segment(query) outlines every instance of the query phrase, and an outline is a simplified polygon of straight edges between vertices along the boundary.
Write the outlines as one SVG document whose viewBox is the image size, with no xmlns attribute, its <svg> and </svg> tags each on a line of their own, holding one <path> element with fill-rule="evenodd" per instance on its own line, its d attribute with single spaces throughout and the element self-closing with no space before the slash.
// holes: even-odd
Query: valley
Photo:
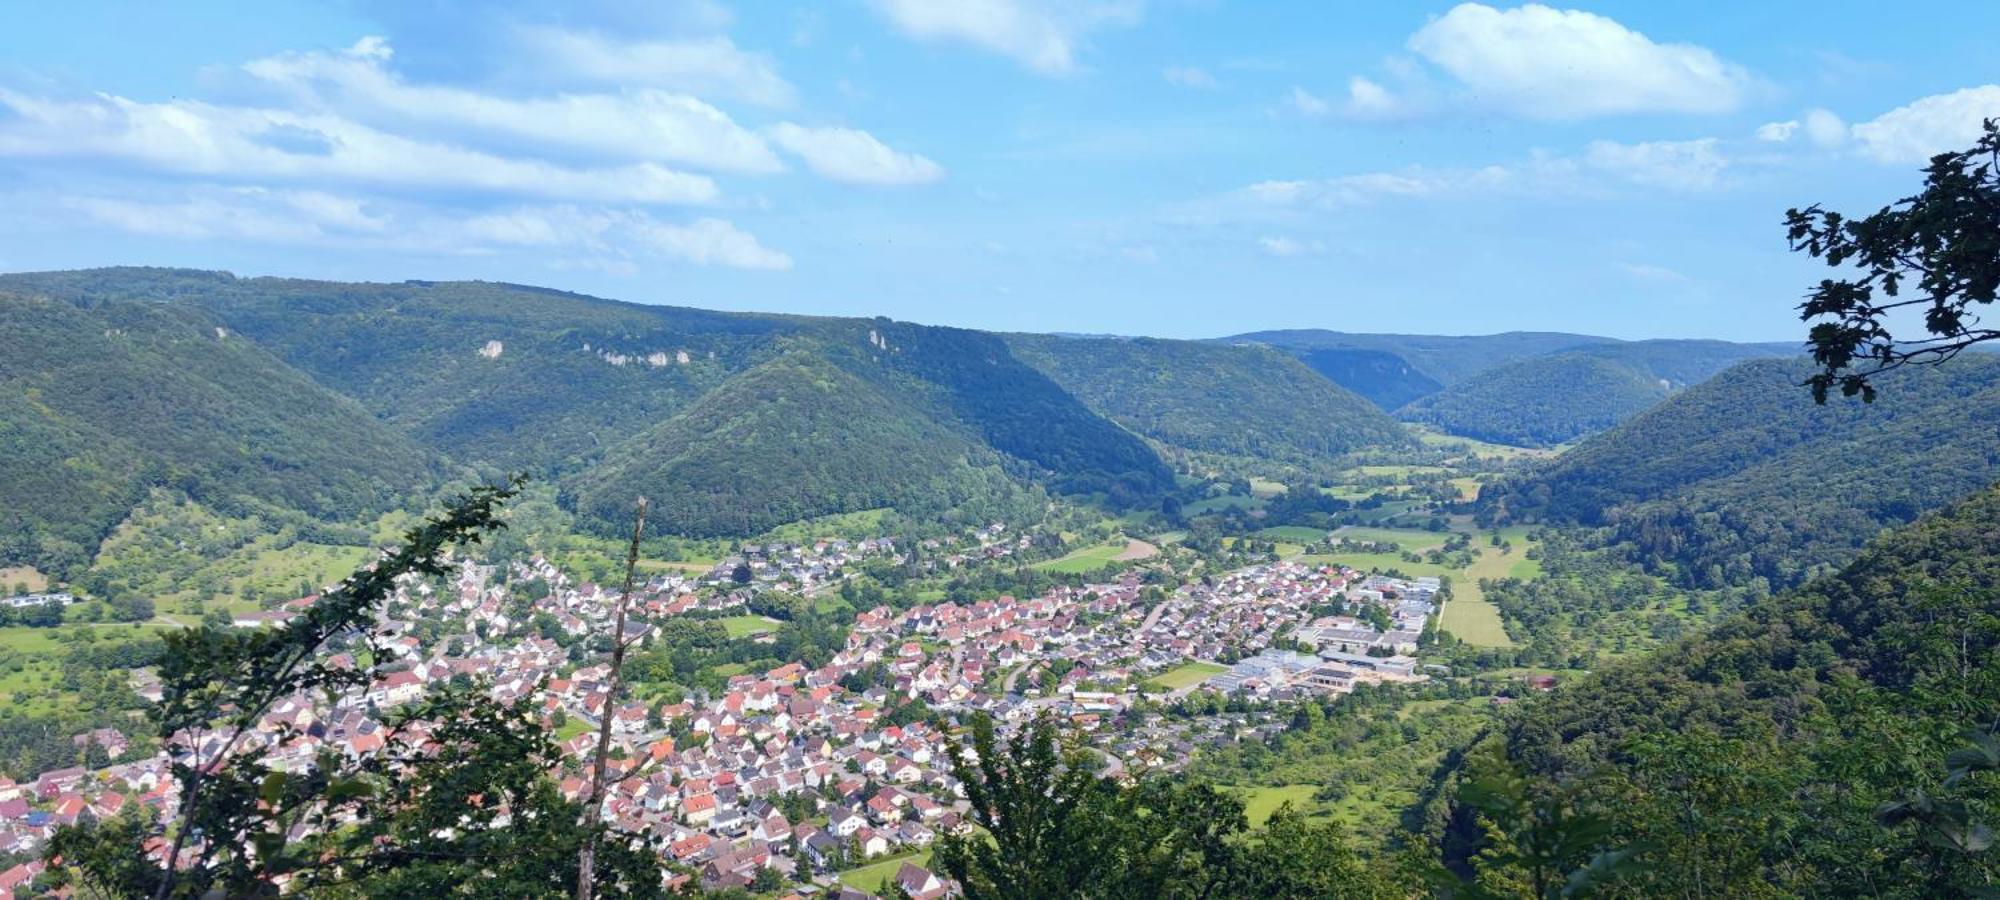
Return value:
<svg viewBox="0 0 2000 900">
<path fill-rule="evenodd" d="M 968 833 L 965 773 L 939 750 L 981 719 L 1014 733 L 1051 721 L 1117 783 L 1211 784 L 1242 807 L 1250 828 L 1337 828 L 1371 864 L 1459 836 L 1458 791 L 1499 751 L 1534 772 L 1628 757 L 1547 734 L 1578 685 L 1642 677 L 1656 659 L 1850 564 L 1870 541 L 2000 476 L 1988 360 L 1889 381 L 1895 406 L 1790 412 L 1801 367 L 1756 348 L 1686 342 L 1658 347 L 1554 335 L 1483 339 L 1341 336 L 1340 343 L 1191 342 L 987 334 L 874 320 L 824 320 L 657 309 L 495 285 L 335 286 L 127 270 L 0 277 L 0 301 L 34 314 L 61 347 L 134 343 L 173 365 L 200 354 L 247 371 L 162 384 L 176 402 L 232 409 L 205 379 L 268 378 L 356 421 L 359 444 L 291 425 L 291 402 L 219 415 L 200 427 L 239 443 L 286 435 L 250 457 L 208 451 L 150 423 L 134 428 L 112 396 L 36 405 L 17 421 L 154 460 L 84 469 L 94 504 L 46 506 L 36 468 L 0 468 L 29 517 L 6 545 L 11 602 L 0 610 L 0 754 L 29 814 L 0 822 L 0 845 L 27 861 L 63 826 L 113 818 L 173 783 L 146 717 L 169 634 L 201 625 L 228 633 L 282 632 L 450 494 L 512 470 L 527 476 L 492 538 L 461 553 L 451 574 L 405 578 L 385 600 L 370 680 L 329 703 L 298 699 L 248 726 L 248 743 L 280 769 L 303 769 L 322 750 L 363 758 L 396 713 L 469 688 L 517 702 L 552 747 L 548 770 L 565 802 L 579 803 L 602 728 L 620 773 L 605 815 L 669 867 L 671 882 L 713 890 L 793 886 L 870 891 L 932 863 L 935 843 Z M 1392 411 L 1325 377 L 1330 352 L 1394 355 L 1438 387 Z M 617 682 L 610 651 L 633 498 L 651 497 Z M 76 378 L 37 364 L 11 375 L 29 396 L 62 395 Z M 396 494 L 355 491 L 386 458 L 421 485 Z M 283 739 L 300 715 L 320 724 L 312 741 Z M 1806 487 L 1867 480 L 1879 491 L 1828 492 Z M 311 492 L 284 480 L 305 466 L 321 471 Z M 1751 460 L 1819 459 L 1821 471 Z"/>
</svg>

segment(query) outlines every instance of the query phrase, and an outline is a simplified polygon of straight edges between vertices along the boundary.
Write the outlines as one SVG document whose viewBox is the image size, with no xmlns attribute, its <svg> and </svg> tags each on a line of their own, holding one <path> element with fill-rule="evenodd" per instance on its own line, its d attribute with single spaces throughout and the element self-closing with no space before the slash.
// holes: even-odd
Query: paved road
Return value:
<svg viewBox="0 0 2000 900">
<path fill-rule="evenodd" d="M 1021 675 L 1031 669 L 1038 668 L 1043 664 L 1039 659 L 1026 664 L 1009 673 L 1003 684 L 1003 694 L 1014 694 L 1016 682 Z"/>
</svg>

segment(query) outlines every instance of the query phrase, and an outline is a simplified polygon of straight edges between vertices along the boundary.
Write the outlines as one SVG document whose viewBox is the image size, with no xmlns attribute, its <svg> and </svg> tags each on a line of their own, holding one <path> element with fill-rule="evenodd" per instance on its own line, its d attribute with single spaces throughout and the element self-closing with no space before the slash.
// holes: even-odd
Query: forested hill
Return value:
<svg viewBox="0 0 2000 900">
<path fill-rule="evenodd" d="M 1574 819 L 1601 817 L 1604 834 L 1639 852 L 1640 872 L 1622 884 L 1628 896 L 1691 896 L 1722 885 L 1768 885 L 1773 896 L 1968 896 L 1984 879 L 1974 857 L 1952 849 L 1952 838 L 1990 827 L 1997 797 L 1992 777 L 1946 782 L 1947 763 L 1989 758 L 1967 747 L 1963 729 L 1991 727 L 2000 698 L 2000 554 L 2000 489 L 1986 489 L 1948 510 L 1882 536 L 1840 572 L 1754 606 L 1705 634 L 1646 658 L 1623 662 L 1530 706 L 1505 734 L 1506 755 L 1529 776 L 1532 788 L 1560 798 Z M 1474 753 L 1467 782 L 1494 775 L 1492 761 Z M 1468 862 L 1482 839 L 1467 832 L 1459 846 Z M 1885 818 L 1883 810 L 1927 796 L 1931 799 Z"/>
<path fill-rule="evenodd" d="M 211 506 L 241 514 L 273 508 L 337 520 L 402 504 L 410 493 L 440 476 L 436 457 L 347 398 L 321 387 L 203 312 L 187 306 L 115 301 L 80 302 L 0 293 L 0 442 L 0 560 L 31 560 L 60 574 L 87 564 L 97 545 L 154 485 L 175 488 Z"/>
<path fill-rule="evenodd" d="M 1607 429 L 1655 404 L 1669 394 L 1667 385 L 1629 366 L 1581 351 L 1504 363 L 1398 409 L 1397 416 L 1403 420 L 1434 425 L 1451 434 L 1517 446 L 1549 447 Z"/>
<path fill-rule="evenodd" d="M 1083 340 L 1036 338 L 868 319 L 730 313 L 618 302 L 545 289 L 490 283 L 351 284 L 167 269 L 113 269 L 0 276 L 0 286 L 64 316 L 50 336 L 16 328 L 9 363 L 72 406 L 36 401 L 26 386 L 0 400 L 0 424 L 28 449 L 12 455 L 4 500 L 24 522 L 10 531 L 9 560 L 85 557 L 147 487 L 179 487 L 341 518 L 440 481 L 446 472 L 523 470 L 556 483 L 609 531 L 614 492 L 693 498 L 737 513 L 684 511 L 665 527 L 705 534 L 760 529 L 790 516 L 816 516 L 889 503 L 943 516 L 1003 509 L 1049 491 L 1095 496 L 1117 505 L 1152 502 L 1173 483 L 1168 457 L 1208 453 L 1282 465 L 1328 462 L 1349 451 L 1408 444 L 1401 426 L 1285 356 L 1267 350 L 1175 341 Z M 208 343 L 163 338 L 135 349 L 99 346 L 122 330 L 127 336 L 193 333 Z M 838 385 L 841 404 L 805 409 L 806 385 Z M 799 428 L 810 420 L 850 442 L 822 447 Z M 918 448 L 907 471 L 881 464 L 895 448 Z M 737 449 L 703 446 L 703 428 Z M 58 462 L 88 474 L 52 480 Z M 159 409 L 196 410 L 177 424 Z M 922 492 L 895 480 L 908 475 L 929 484 Z M 200 397 L 248 397 L 243 407 Z M 89 374 L 88 391 L 60 388 Z"/>
<path fill-rule="evenodd" d="M 1492 520 L 1570 522 L 1610 528 L 1610 542 L 1625 546 L 1650 566 L 1694 587 L 1721 587 L 1759 576 L 1780 587 L 1844 561 L 1884 526 L 1902 524 L 2000 478 L 2000 359 L 1972 354 L 1941 368 L 1906 368 L 1885 379 L 1875 404 L 1837 398 L 1816 407 L 1800 386 L 1810 367 L 1803 361 L 1773 360 L 1746 363 L 1679 394 L 1604 434 L 1591 438 L 1539 471 L 1489 486 L 1480 495 L 1480 515 Z"/>
<path fill-rule="evenodd" d="M 1305 465 L 1327 461 L 1357 450 L 1410 444 L 1401 426 L 1361 397 L 1317 375 L 1292 357 L 1268 348 L 1170 340 L 1009 335 L 1007 341 L 1017 355 L 1110 419 L 1173 450 L 1244 456 Z"/>
<path fill-rule="evenodd" d="M 581 513 L 610 522 L 629 515 L 634 496 L 652 496 L 656 517 L 681 532 L 702 535 L 754 534 L 780 524 L 833 512 L 885 507 L 940 520 L 958 516 L 969 522 L 1004 521 L 1035 497 L 1002 469 L 1000 457 L 963 428 L 813 354 L 797 351 L 763 362 L 723 384 L 676 415 L 617 444 L 599 464 L 566 477 L 563 487 Z"/>
<path fill-rule="evenodd" d="M 1261 343 L 1301 355 L 1317 350 L 1366 351 L 1391 354 L 1405 362 L 1414 372 L 1441 385 L 1453 384 L 1477 373 L 1508 362 L 1572 350 L 1589 345 L 1614 342 L 1612 338 L 1557 332 L 1511 332 L 1489 335 L 1427 335 L 1352 333 L 1314 329 L 1298 329 L 1246 333 L 1222 339 L 1231 343 Z"/>
<path fill-rule="evenodd" d="M 1707 340 L 1624 340 L 1565 333 L 1523 332 L 1481 336 L 1439 336 L 1348 333 L 1304 330 L 1250 333 L 1223 340 L 1236 343 L 1255 342 L 1282 349 L 1321 374 L 1409 421 L 1428 423 L 1453 434 L 1524 446 L 1551 446 L 1602 430 L 1649 406 L 1670 393 L 1706 379 L 1739 362 L 1759 358 L 1798 355 L 1799 347 L 1782 344 L 1752 344 Z"/>
</svg>

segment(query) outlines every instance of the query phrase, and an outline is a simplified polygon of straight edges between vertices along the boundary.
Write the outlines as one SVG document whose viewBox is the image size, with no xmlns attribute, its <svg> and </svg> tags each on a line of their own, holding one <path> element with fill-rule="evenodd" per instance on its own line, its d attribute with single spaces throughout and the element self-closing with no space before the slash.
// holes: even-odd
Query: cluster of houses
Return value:
<svg viewBox="0 0 2000 900">
<path fill-rule="evenodd" d="M 17 609 L 50 605 L 66 605 L 77 601 L 72 594 L 65 592 L 33 592 L 10 596 L 0 600 L 0 605 Z"/>
<path fill-rule="evenodd" d="M 1436 582 L 1383 579 L 1332 566 L 1272 563 L 1168 591 L 1148 591 L 1134 574 L 1112 583 L 1057 587 L 1042 596 L 872 609 L 859 613 L 841 649 L 816 669 L 797 662 L 730 676 L 725 687 L 669 703 L 615 697 L 607 666 L 546 633 L 547 622 L 570 636 L 599 635 L 610 629 L 615 591 L 574 581 L 540 557 L 499 567 L 467 564 L 442 588 L 413 582 L 393 601 L 376 641 L 383 651 L 372 685 L 331 705 L 304 695 L 277 703 L 237 749 L 263 749 L 274 769 L 303 770 L 327 749 L 352 759 L 384 751 L 389 742 L 382 715 L 461 675 L 485 681 L 495 698 L 535 703 L 571 764 L 551 769 L 564 794 L 583 799 L 600 729 L 608 719 L 615 777 L 601 805 L 605 819 L 649 839 L 684 880 L 712 889 L 749 886 L 767 868 L 804 890 L 840 895 L 836 871 L 873 858 L 923 850 L 941 835 L 966 826 L 963 792 L 936 728 L 891 713 L 915 703 L 947 715 L 983 711 L 1012 724 L 1050 713 L 1089 733 L 1117 769 L 1177 768 L 1204 738 L 1157 724 L 1141 730 L 1107 728 L 1158 674 L 1193 660 L 1234 660 L 1212 685 L 1265 698 L 1348 689 L 1355 681 L 1415 678 L 1410 651 L 1433 609 Z M 0 851 L 32 852 L 59 826 L 88 813 L 105 819 L 134 803 L 164 813 L 178 800 L 166 757 L 160 757 L 93 770 L 64 769 L 19 785 L 0 780 Z M 668 618 L 741 604 L 742 566 L 758 581 L 809 589 L 838 581 L 843 568 L 868 555 L 896 553 L 884 540 L 750 548 L 703 575 L 659 577 L 638 594 L 626 638 L 637 640 Z M 949 886 L 921 867 L 905 864 L 894 878 L 912 897 L 940 897 Z M 313 601 L 306 598 L 238 623 L 248 627 L 279 623 Z M 1351 613 L 1361 604 L 1376 604 L 1395 626 L 1379 631 Z M 223 751 L 226 735 L 188 740 L 203 760 Z M 983 532 L 981 547 L 1012 546 L 1012 538 Z M 1273 649 L 1287 635 L 1316 654 Z M 537 580 L 550 590 L 528 599 L 520 587 Z M 404 736 L 424 740 L 421 725 Z"/>
</svg>

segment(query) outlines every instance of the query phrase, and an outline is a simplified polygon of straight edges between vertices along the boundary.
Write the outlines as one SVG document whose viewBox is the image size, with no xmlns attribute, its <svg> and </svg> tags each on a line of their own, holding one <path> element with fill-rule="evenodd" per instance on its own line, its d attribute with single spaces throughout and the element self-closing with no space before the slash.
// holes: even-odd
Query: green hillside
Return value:
<svg viewBox="0 0 2000 900">
<path fill-rule="evenodd" d="M 1609 428 L 1668 396 L 1667 385 L 1627 365 L 1579 351 L 1506 363 L 1477 374 L 1402 408 L 1396 415 L 1404 420 L 1434 425 L 1451 434 L 1515 446 L 1549 447 Z"/>
<path fill-rule="evenodd" d="M 643 494 L 654 501 L 653 519 L 662 530 L 695 535 L 752 535 L 783 523 L 834 513 L 889 507 L 940 519 L 955 511 L 979 520 L 1012 511 L 1028 494 L 1002 471 L 997 457 L 961 429 L 936 420 L 931 413 L 807 352 L 793 352 L 763 363 L 727 381 L 682 412 L 616 445 L 600 464 L 565 478 L 563 491 L 583 514 L 609 524 L 629 517 L 633 499 Z"/>
<path fill-rule="evenodd" d="M 1006 340 L 1016 353 L 1097 411 L 1129 429 L 1168 446 L 1191 451 L 1253 457 L 1302 464 L 1325 462 L 1361 448 L 1404 446 L 1410 440 L 1397 423 L 1359 397 L 1319 376 L 1291 357 L 1267 348 L 1165 340 L 1011 335 Z"/>
<path fill-rule="evenodd" d="M 834 458 L 792 497 L 775 496 L 763 485 L 771 461 L 789 450 L 772 444 L 774 422 L 754 415 L 734 423 L 759 441 L 755 454 L 709 453 L 674 463 L 679 453 L 611 453 L 689 412 L 716 426 L 726 403 L 743 407 L 745 388 L 734 380 L 779 357 L 810 355 L 844 372 L 842 384 L 867 388 L 874 431 L 844 435 L 857 444 L 872 436 L 942 429 L 972 442 L 982 464 L 949 469 L 969 481 L 937 492 L 940 506 L 1017 491 L 1028 481 L 1056 491 L 1099 496 L 1116 506 L 1152 502 L 1174 482 L 1167 466 L 1143 439 L 1092 410 L 1041 372 L 1018 360 L 1000 337 L 982 332 L 873 320 L 742 314 L 624 303 L 537 288 L 485 283 L 346 284 L 164 269 L 112 269 L 0 276 L 0 283 L 84 302 L 148 300 L 150 306 L 215 323 L 258 345 L 328 389 L 349 396 L 378 419 L 373 434 L 400 433 L 447 459 L 489 471 L 520 470 L 564 483 L 568 497 L 594 498 L 588 508 L 606 514 L 618 505 L 602 499 L 648 479 L 688 489 L 688 482 L 652 476 L 696 473 L 712 480 L 684 520 L 689 533 L 718 533 L 725 522 L 776 524 L 793 510 L 840 511 L 884 491 L 865 464 L 851 458 Z M 116 465 L 43 436 L 41 454 L 86 468 Z M 130 506 L 124 494 L 114 501 L 77 496 L 64 505 Z M 1000 464 L 1013 474 L 1002 490 L 987 467 Z M 915 417 L 886 430 L 883 415 Z M 820 417 L 837 434 L 849 420 Z M 47 427 L 22 413 L 20 429 Z M 748 383 L 768 384 L 769 371 Z"/>
<path fill-rule="evenodd" d="M 1699 885 L 1767 885 L 1773 896 L 1969 896 L 1984 880 L 1977 858 L 1952 849 L 1948 828 L 1953 814 L 1990 822 L 2000 796 L 1990 776 L 1947 782 L 1947 758 L 1969 744 L 1961 729 L 1990 727 L 2000 703 L 2000 592 L 2000 490 L 1988 489 L 1938 515 L 1883 536 L 1842 571 L 1755 606 L 1704 635 L 1566 686 L 1513 721 L 1503 738 L 1506 757 L 1529 776 L 1529 789 L 1564 798 L 1570 816 L 1601 816 L 1609 842 L 1643 849 L 1644 862 L 1620 896 L 1699 896 Z M 1485 843 L 1460 811 L 1445 842 L 1467 864 Z M 1930 796 L 1912 823 L 1878 817 L 1886 805 Z M 1478 782 L 1496 775 L 1494 761 L 1476 754 L 1462 779 Z"/>
<path fill-rule="evenodd" d="M 1650 567 L 1694 587 L 1721 587 L 1759 576 L 1780 587 L 1844 561 L 1883 527 L 1907 522 L 2000 478 L 2000 359 L 1971 354 L 1946 367 L 1905 369 L 1886 379 L 1876 403 L 1836 399 L 1821 407 L 1803 399 L 1804 361 L 1767 360 L 1745 363 L 1679 394 L 1567 453 L 1541 471 L 1488 486 L 1480 496 L 1481 515 L 1497 521 L 1540 520 L 1606 527 L 1611 543 L 1624 546 Z"/>
<path fill-rule="evenodd" d="M 1367 399 L 1381 409 L 1392 411 L 1440 389 L 1441 383 L 1420 371 L 1396 354 L 1381 350 L 1330 348 L 1313 348 L 1293 351 L 1296 358 L 1323 377 Z"/>
<path fill-rule="evenodd" d="M 175 488 L 214 508 L 238 512 L 267 505 L 324 518 L 342 518 L 407 502 L 412 491 L 438 477 L 433 456 L 353 402 L 326 390 L 204 314 L 184 306 L 123 300 L 84 303 L 0 293 L 0 440 L 0 504 L 9 520 L 0 541 L 0 557 L 67 572 L 87 561 L 99 542 L 154 487 Z"/>
<path fill-rule="evenodd" d="M 8 276 L 1 283 L 22 282 L 87 298 L 122 295 L 174 300 L 201 308 L 325 385 L 358 400 L 387 422 L 458 461 L 545 473 L 564 470 L 680 409 L 733 374 L 772 354 L 772 335 L 797 330 L 796 320 L 618 303 L 540 289 L 485 283 L 354 284 L 269 278 L 237 279 L 216 273 L 175 270 L 115 269 Z"/>
</svg>

